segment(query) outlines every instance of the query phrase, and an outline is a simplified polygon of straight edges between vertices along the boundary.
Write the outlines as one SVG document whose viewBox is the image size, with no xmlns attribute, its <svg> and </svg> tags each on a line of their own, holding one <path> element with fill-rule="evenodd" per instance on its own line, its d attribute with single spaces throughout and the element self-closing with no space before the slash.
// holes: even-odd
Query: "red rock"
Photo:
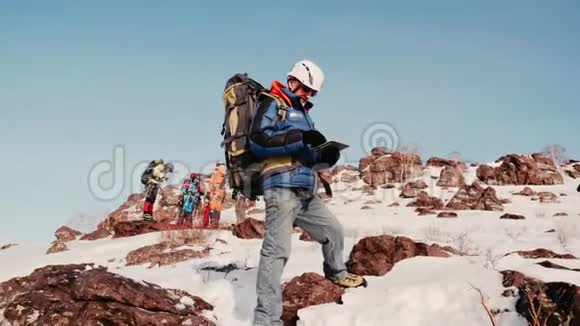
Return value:
<svg viewBox="0 0 580 326">
<path fill-rule="evenodd" d="M 46 254 L 51 254 L 65 251 L 69 250 L 65 243 L 66 242 L 58 241 L 58 240 L 52 242 L 52 246 L 47 250 Z"/>
<path fill-rule="evenodd" d="M 526 155 L 520 155 L 512 154 L 499 158 L 496 162 L 501 162 L 501 165 L 495 168 L 483 165 L 478 168 L 476 172 L 478 179 L 490 185 L 549 185 L 562 184 L 563 180 L 562 176 L 558 171 L 551 158 L 538 154 Z"/>
<path fill-rule="evenodd" d="M 455 249 L 448 247 L 442 247 L 436 244 L 429 245 L 422 243 L 416 242 L 406 237 L 395 237 L 388 235 L 380 235 L 361 239 L 352 249 L 347 265 L 348 270 L 353 273 L 360 275 L 368 275 L 381 276 L 390 271 L 395 263 L 405 259 L 420 256 L 448 257 L 449 255 L 458 253 Z"/>
<path fill-rule="evenodd" d="M 415 201 L 408 204 L 407 206 L 415 206 L 423 208 L 432 209 L 430 210 L 442 209 L 444 206 L 443 202 L 438 198 L 429 196 L 426 192 L 422 191 L 417 195 L 417 197 Z"/>
<path fill-rule="evenodd" d="M 98 228 L 98 229 L 91 233 L 86 234 L 81 237 L 80 240 L 96 240 L 105 238 L 111 235 L 111 234 L 108 233 L 107 230 Z"/>
<path fill-rule="evenodd" d="M 570 259 L 576 259 L 578 258 L 570 254 L 558 254 L 550 250 L 542 248 L 526 251 L 517 251 L 511 252 L 505 255 L 517 254 L 525 258 L 533 259 L 542 258 L 547 258 Z"/>
<path fill-rule="evenodd" d="M 176 230 L 180 228 L 176 225 L 164 223 L 158 223 L 153 221 L 133 220 L 135 221 L 118 222 L 114 227 L 113 234 L 113 238 L 128 237 L 147 233 L 171 230 Z"/>
<path fill-rule="evenodd" d="M 372 209 L 372 207 L 368 205 L 364 205 L 363 207 L 362 205 L 360 209 L 363 210 L 368 210 Z"/>
<path fill-rule="evenodd" d="M 543 191 L 545 192 L 541 192 L 537 193 L 538 198 L 539 196 L 540 203 L 556 203 L 557 201 L 557 195 L 551 192 L 549 192 Z"/>
<path fill-rule="evenodd" d="M 547 326 L 576 325 L 580 324 L 580 289 L 575 285 L 563 282 L 555 282 L 545 283 L 537 279 L 528 277 L 521 273 L 516 271 L 507 270 L 500 273 L 503 275 L 503 285 L 506 287 L 514 287 L 518 289 L 519 297 L 515 305 L 516 311 L 528 321 L 530 325 L 541 325 L 536 322 L 538 321 Z"/>
<path fill-rule="evenodd" d="M 114 211 L 109 214 L 106 219 L 101 222 L 97 227 L 97 229 L 102 229 L 106 230 L 110 234 L 112 235 L 115 224 L 133 219 L 134 218 L 131 214 L 132 211 L 134 214 L 141 215 L 144 198 L 144 194 L 133 194 L 128 197 L 127 201 Z"/>
<path fill-rule="evenodd" d="M 500 219 L 506 219 L 517 220 L 521 220 L 525 219 L 525 217 L 521 215 L 512 214 L 506 213 L 501 216 Z"/>
<path fill-rule="evenodd" d="M 82 235 L 82 233 L 66 226 L 61 226 L 60 228 L 55 231 L 55 236 L 59 242 L 66 242 L 75 240 L 78 236 Z"/>
<path fill-rule="evenodd" d="M 430 215 L 434 215 L 438 213 L 429 208 L 423 207 L 419 207 L 415 209 L 415 213 L 416 212 L 420 213 L 417 215 L 421 216 Z"/>
<path fill-rule="evenodd" d="M 439 218 L 456 218 L 458 217 L 457 213 L 449 211 L 443 211 L 445 212 L 441 212 L 436 216 Z"/>
<path fill-rule="evenodd" d="M 363 158 L 359 161 L 359 172 L 362 177 L 363 182 L 374 187 L 393 182 L 400 182 L 420 176 L 422 173 L 422 162 L 420 156 L 413 154 L 395 152 L 379 156 L 371 156 Z"/>
<path fill-rule="evenodd" d="M 205 248 L 204 250 L 198 251 L 190 249 L 184 249 L 174 250 L 184 245 L 183 243 L 172 243 L 168 241 L 165 241 L 160 243 L 143 247 L 138 249 L 132 250 L 126 257 L 126 266 L 139 265 L 149 263 L 149 268 L 160 266 L 171 265 L 180 262 L 195 258 L 199 258 L 207 256 L 209 254 L 210 248 Z"/>
<path fill-rule="evenodd" d="M 401 205 L 397 202 L 394 202 L 390 204 L 389 203 L 388 207 L 398 207 Z"/>
<path fill-rule="evenodd" d="M 426 165 L 426 166 L 443 167 L 451 167 L 459 170 L 460 171 L 466 171 L 467 169 L 467 165 L 465 162 L 454 160 L 445 159 L 437 157 L 432 157 L 427 160 Z"/>
<path fill-rule="evenodd" d="M 297 312 L 301 309 L 310 306 L 331 303 L 342 303 L 341 299 L 344 292 L 344 289 L 336 285 L 324 277 L 315 273 L 305 273 L 300 276 L 295 277 L 285 284 L 283 290 L 283 311 L 282 318 L 285 326 L 291 325 L 295 325 L 299 318 Z"/>
<path fill-rule="evenodd" d="M 503 211 L 503 203 L 495 196 L 495 190 L 491 187 L 483 188 L 478 182 L 474 182 L 471 186 L 467 185 L 459 189 L 452 199 L 448 203 L 446 207 L 451 209 L 460 210 L 465 210 L 469 209 L 474 210 L 482 210 Z"/>
<path fill-rule="evenodd" d="M 446 166 L 441 172 L 439 179 L 436 185 L 442 187 L 461 187 L 465 185 L 465 180 L 462 173 L 460 169 L 452 166 Z"/>
<path fill-rule="evenodd" d="M 419 180 L 420 181 L 410 182 L 406 183 L 403 187 L 403 189 L 400 195 L 400 197 L 405 198 L 415 198 L 420 191 L 428 187 L 423 181 Z"/>
<path fill-rule="evenodd" d="M 154 284 L 134 281 L 119 275 L 107 272 L 105 267 L 95 267 L 91 264 L 81 264 L 79 265 L 51 265 L 36 269 L 30 276 L 14 278 L 0 284 L 0 308 L 5 308 L 4 316 L 9 324 L 18 325 L 158 325 L 162 319 L 168 325 L 194 325 L 207 326 L 215 324 L 204 316 L 214 308 L 200 298 L 180 290 L 164 289 Z"/>
<path fill-rule="evenodd" d="M 532 188 L 526 186 L 520 192 L 514 193 L 514 195 L 529 196 L 533 196 L 537 194 L 531 189 Z"/>
<path fill-rule="evenodd" d="M 263 221 L 257 220 L 253 218 L 247 218 L 242 222 L 234 226 L 232 231 L 235 236 L 239 238 L 246 239 L 259 239 L 264 238 L 265 232 L 265 225 Z"/>
</svg>

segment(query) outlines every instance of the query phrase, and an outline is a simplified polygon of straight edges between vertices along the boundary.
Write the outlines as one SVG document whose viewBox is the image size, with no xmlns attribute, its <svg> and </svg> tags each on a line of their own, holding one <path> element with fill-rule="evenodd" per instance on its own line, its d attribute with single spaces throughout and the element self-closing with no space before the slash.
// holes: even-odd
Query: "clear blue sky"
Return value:
<svg viewBox="0 0 580 326">
<path fill-rule="evenodd" d="M 111 160 L 115 144 L 125 147 L 128 169 L 139 162 L 160 157 L 185 162 L 196 169 L 206 162 L 223 158 L 219 143 L 223 113 L 221 95 L 227 76 L 245 70 L 264 83 L 283 78 L 294 62 L 305 57 L 318 62 L 327 74 L 327 82 L 317 98 L 311 115 L 326 136 L 352 144 L 345 156 L 356 163 L 362 154 L 360 138 L 366 125 L 376 121 L 387 121 L 396 128 L 401 144 L 419 144 L 424 158 L 458 151 L 468 160 L 491 161 L 506 153 L 528 153 L 541 150 L 547 144 L 558 143 L 567 148 L 569 156 L 580 158 L 579 130 L 580 107 L 580 2 L 572 1 L 411 1 L 401 2 L 271 1 L 127 1 L 5 1 L 0 4 L 0 204 L 0 239 L 50 239 L 53 231 L 79 213 L 94 215 L 117 207 L 131 191 L 129 186 L 114 200 L 99 201 L 90 194 L 87 180 L 91 167 L 101 160 Z"/>
</svg>

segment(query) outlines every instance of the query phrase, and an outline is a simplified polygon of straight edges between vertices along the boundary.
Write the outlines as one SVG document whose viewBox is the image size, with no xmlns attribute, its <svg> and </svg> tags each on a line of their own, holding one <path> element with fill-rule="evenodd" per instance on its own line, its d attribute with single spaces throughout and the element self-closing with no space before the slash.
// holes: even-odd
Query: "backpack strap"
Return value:
<svg viewBox="0 0 580 326">
<path fill-rule="evenodd" d="M 283 121 L 286 119 L 286 115 L 288 110 L 288 106 L 283 99 L 276 95 L 272 94 L 268 92 L 261 92 L 260 95 L 266 96 L 271 98 L 275 100 L 277 104 L 278 108 L 278 112 L 277 116 L 273 121 L 272 125 L 275 125 L 277 121 Z"/>
</svg>

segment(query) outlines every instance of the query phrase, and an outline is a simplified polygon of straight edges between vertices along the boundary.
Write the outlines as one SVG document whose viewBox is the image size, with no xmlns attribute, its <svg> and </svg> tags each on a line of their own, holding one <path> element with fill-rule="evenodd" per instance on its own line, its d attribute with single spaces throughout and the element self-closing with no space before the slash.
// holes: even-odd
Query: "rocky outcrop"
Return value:
<svg viewBox="0 0 580 326">
<path fill-rule="evenodd" d="M 82 233 L 66 226 L 61 226 L 60 228 L 55 231 L 55 236 L 57 239 L 57 241 L 66 242 L 75 240 L 78 236 L 82 235 Z"/>
<path fill-rule="evenodd" d="M 400 182 L 420 176 L 423 168 L 421 158 L 417 154 L 403 153 L 399 152 L 389 153 L 377 150 L 373 150 L 369 156 L 360 159 L 358 169 L 364 182 L 369 185 L 376 187 L 387 183 Z"/>
<path fill-rule="evenodd" d="M 151 283 L 137 282 L 119 275 L 108 272 L 105 267 L 95 267 L 91 264 L 80 264 L 78 265 L 51 265 L 37 269 L 29 276 L 14 278 L 0 284 L 0 311 L 4 310 L 4 318 L 10 325 L 157 325 L 161 324 L 172 325 L 199 325 L 208 326 L 216 324 L 206 316 L 211 315 L 213 307 L 202 299 L 180 290 L 165 289 Z"/>
<path fill-rule="evenodd" d="M 575 285 L 563 282 L 550 282 L 546 283 L 540 280 L 534 278 L 528 277 L 517 271 L 508 270 L 501 272 L 503 279 L 503 287 L 513 288 L 504 291 L 504 296 L 517 296 L 518 298 L 515 305 L 516 311 L 528 321 L 530 325 L 554 326 L 569 325 L 580 325 L 580 289 Z"/>
<path fill-rule="evenodd" d="M 519 220 L 523 220 L 526 218 L 522 215 L 520 215 L 507 213 L 500 216 L 500 219 L 504 219 Z"/>
<path fill-rule="evenodd" d="M 462 171 L 458 168 L 451 166 L 445 166 L 441 172 L 439 179 L 436 185 L 442 187 L 461 187 L 465 185 L 465 180 Z"/>
<path fill-rule="evenodd" d="M 244 239 L 260 239 L 264 238 L 265 230 L 265 225 L 263 221 L 258 220 L 251 218 L 247 218 L 242 222 L 238 224 L 234 225 L 232 232 L 236 237 Z"/>
<path fill-rule="evenodd" d="M 540 154 L 522 155 L 511 154 L 500 158 L 496 162 L 501 164 L 497 167 L 493 168 L 486 165 L 481 165 L 476 172 L 478 179 L 489 185 L 549 185 L 562 184 L 563 180 L 562 176 L 558 171 L 552 159 L 547 156 Z"/>
<path fill-rule="evenodd" d="M 144 198 L 144 194 L 131 194 L 123 204 L 114 211 L 109 214 L 97 227 L 97 229 L 102 229 L 106 230 L 109 234 L 113 234 L 114 227 L 117 223 L 132 220 L 138 219 L 141 217 Z"/>
<path fill-rule="evenodd" d="M 405 184 L 404 185 L 402 191 L 400 195 L 401 198 L 415 198 L 422 189 L 428 188 L 428 185 L 424 182 L 420 180 L 419 181 L 409 182 Z"/>
<path fill-rule="evenodd" d="M 96 228 L 98 229 L 90 233 L 84 235 L 79 239 L 82 240 L 96 240 L 105 238 L 110 236 L 111 235 L 107 230 L 99 228 Z"/>
<path fill-rule="evenodd" d="M 543 258 L 547 258 L 554 259 L 552 258 L 565 259 L 576 259 L 578 258 L 570 254 L 558 254 L 550 250 L 542 248 L 526 251 L 517 251 L 511 252 L 505 255 L 517 254 L 525 258 L 534 259 Z"/>
<path fill-rule="evenodd" d="M 60 241 L 56 240 L 58 241 L 53 241 L 51 246 L 46 252 L 46 254 L 51 254 L 66 251 L 70 249 L 67 247 L 65 242 Z"/>
<path fill-rule="evenodd" d="M 297 312 L 301 309 L 310 306 L 331 303 L 342 303 L 341 298 L 345 290 L 336 285 L 324 277 L 315 273 L 305 273 L 300 276 L 295 277 L 284 285 L 283 294 L 283 311 L 282 318 L 285 326 L 295 325 L 299 318 Z"/>
<path fill-rule="evenodd" d="M 531 188 L 526 186 L 519 192 L 513 193 L 513 195 L 527 196 L 530 197 L 536 195 L 536 194 Z"/>
<path fill-rule="evenodd" d="M 496 197 L 495 190 L 491 187 L 484 188 L 476 181 L 471 185 L 467 185 L 459 189 L 452 199 L 448 203 L 446 207 L 451 209 L 462 210 L 480 210 L 503 211 L 503 204 L 501 200 Z"/>
<path fill-rule="evenodd" d="M 368 275 L 381 276 L 390 271 L 395 263 L 405 259 L 420 256 L 448 257 L 452 254 L 457 254 L 458 251 L 450 247 L 442 247 L 436 244 L 428 245 L 424 243 L 416 242 L 409 238 L 400 236 L 396 237 L 388 235 L 380 235 L 361 239 L 352 249 L 347 265 L 348 270 L 353 273 L 361 275 Z"/>
<path fill-rule="evenodd" d="M 574 164 L 570 164 L 564 168 L 564 170 L 568 176 L 575 179 L 578 178 L 580 178 L 580 163 L 572 163 Z"/>
<path fill-rule="evenodd" d="M 438 197 L 429 196 L 426 192 L 422 191 L 417 195 L 417 196 L 416 200 L 406 205 L 410 207 L 415 207 L 432 210 L 438 210 L 443 208 L 444 204 L 441 199 L 437 198 Z"/>
<path fill-rule="evenodd" d="M 116 224 L 113 231 L 114 233 L 113 238 L 129 237 L 152 232 L 175 230 L 179 229 L 178 225 L 163 223 L 159 223 L 152 221 L 134 220 L 132 221 L 120 222 Z"/>
<path fill-rule="evenodd" d="M 126 258 L 126 266 L 139 265 L 149 263 L 149 268 L 160 266 L 171 265 L 180 262 L 195 258 L 201 258 L 207 256 L 211 249 L 207 247 L 202 250 L 195 250 L 187 248 L 182 248 L 185 244 L 178 243 L 174 243 L 167 241 L 165 241 L 157 244 L 143 247 L 129 252 Z"/>
<path fill-rule="evenodd" d="M 437 217 L 440 218 L 457 218 L 458 216 L 456 212 L 447 211 L 443 211 L 443 212 L 438 213 Z"/>
<path fill-rule="evenodd" d="M 445 159 L 437 157 L 432 157 L 427 160 L 426 165 L 426 166 L 441 167 L 450 167 L 458 170 L 461 172 L 465 172 L 468 168 L 466 163 L 461 161 Z"/>
<path fill-rule="evenodd" d="M 65 251 L 70 249 L 66 246 L 66 242 L 75 240 L 78 236 L 82 235 L 82 233 L 66 226 L 62 226 L 56 230 L 54 235 L 58 239 L 51 243 L 51 247 L 47 250 L 46 254 L 51 254 Z"/>
</svg>

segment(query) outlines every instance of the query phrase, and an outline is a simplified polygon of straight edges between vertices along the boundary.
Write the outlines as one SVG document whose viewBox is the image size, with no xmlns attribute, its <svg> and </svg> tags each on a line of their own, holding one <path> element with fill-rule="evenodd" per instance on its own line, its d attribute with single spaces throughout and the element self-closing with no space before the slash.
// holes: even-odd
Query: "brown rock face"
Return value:
<svg viewBox="0 0 580 326">
<path fill-rule="evenodd" d="M 179 227 L 176 225 L 163 223 L 159 223 L 151 221 L 134 220 L 132 221 L 120 222 L 115 225 L 114 230 L 114 234 L 113 238 L 128 237 L 147 233 L 154 232 L 173 230 L 177 230 Z"/>
<path fill-rule="evenodd" d="M 469 209 L 474 210 L 482 210 L 503 211 L 503 203 L 496 197 L 495 190 L 491 187 L 483 188 L 478 182 L 474 182 L 471 186 L 467 185 L 459 189 L 459 190 L 449 202 L 446 207 L 452 209 L 461 210 L 465 210 Z"/>
<path fill-rule="evenodd" d="M 525 258 L 534 259 L 543 258 L 547 258 L 570 259 L 576 259 L 578 258 L 570 254 L 558 254 L 552 251 L 542 248 L 532 250 L 528 251 L 516 251 L 506 254 L 506 256 L 512 254 L 517 254 Z"/>
<path fill-rule="evenodd" d="M 528 196 L 528 197 L 536 195 L 536 194 L 531 188 L 526 186 L 519 192 L 513 194 L 515 195 Z"/>
<path fill-rule="evenodd" d="M 182 246 L 184 244 L 178 244 L 165 241 L 158 244 L 143 247 L 129 252 L 126 258 L 127 266 L 137 265 L 149 263 L 149 268 L 160 266 L 170 265 L 187 260 L 195 258 L 199 258 L 207 256 L 209 253 L 210 249 L 206 247 L 203 251 L 197 251 L 190 249 L 186 249 L 174 250 L 177 248 Z"/>
<path fill-rule="evenodd" d="M 565 167 L 565 172 L 571 177 L 575 179 L 578 178 L 580 178 L 580 163 L 573 163 L 575 164 L 571 164 Z"/>
<path fill-rule="evenodd" d="M 91 233 L 86 234 L 81 237 L 80 240 L 96 240 L 105 238 L 111 235 L 112 234 L 109 234 L 107 230 L 98 228 L 98 229 Z"/>
<path fill-rule="evenodd" d="M 359 162 L 359 171 L 364 182 L 369 185 L 375 187 L 392 182 L 402 182 L 406 180 L 420 176 L 422 173 L 422 162 L 420 156 L 413 154 L 396 152 L 392 153 L 384 153 L 384 155 L 373 155 L 363 158 Z M 380 151 L 375 154 L 383 154 Z"/>
<path fill-rule="evenodd" d="M 400 197 L 405 198 L 415 198 L 419 192 L 423 189 L 427 188 L 429 186 L 424 182 L 420 180 L 419 181 L 411 182 L 406 183 L 403 187 L 403 189 L 400 195 Z"/>
<path fill-rule="evenodd" d="M 439 179 L 436 185 L 442 187 L 461 187 L 465 185 L 465 180 L 463 175 L 460 169 L 452 166 L 446 166 L 441 172 Z"/>
<path fill-rule="evenodd" d="M 55 237 L 56 237 L 58 241 L 65 242 L 71 241 L 75 240 L 78 236 L 82 235 L 82 233 L 76 230 L 70 228 L 66 226 L 61 226 L 60 228 L 55 231 Z"/>
<path fill-rule="evenodd" d="M 242 222 L 234 226 L 232 231 L 235 236 L 239 238 L 246 239 L 259 239 L 264 238 L 265 230 L 265 225 L 263 221 L 258 220 L 251 218 L 247 218 Z"/>
<path fill-rule="evenodd" d="M 518 220 L 522 220 L 526 218 L 522 215 L 520 215 L 507 213 L 501 216 L 500 219 L 505 219 Z"/>
<path fill-rule="evenodd" d="M 426 193 L 426 192 L 422 191 L 417 195 L 417 197 L 415 201 L 408 204 L 407 206 L 423 208 L 431 210 L 436 210 L 441 209 L 444 207 L 444 203 L 438 198 L 430 196 Z"/>
<path fill-rule="evenodd" d="M 51 247 L 47 250 L 46 254 L 51 254 L 65 251 L 69 250 L 65 242 L 63 242 L 56 240 L 58 241 L 53 241 Z"/>
<path fill-rule="evenodd" d="M 432 157 L 427 160 L 426 165 L 426 166 L 443 167 L 451 167 L 457 169 L 462 172 L 467 170 L 467 165 L 465 162 L 453 160 L 445 159 L 437 157 Z"/>
<path fill-rule="evenodd" d="M 536 194 L 539 197 L 540 203 L 557 203 L 557 195 L 551 192 L 540 192 Z"/>
<path fill-rule="evenodd" d="M 519 297 L 516 303 L 516 311 L 528 321 L 532 325 L 560 326 L 563 325 L 580 325 L 580 288 L 572 284 L 561 282 L 555 282 L 545 283 L 537 279 L 528 277 L 521 273 L 516 271 L 507 270 L 500 273 L 503 275 L 503 285 L 506 287 L 513 287 L 517 288 Z"/>
<path fill-rule="evenodd" d="M 97 229 L 102 229 L 106 230 L 109 234 L 113 234 L 113 231 L 115 224 L 133 219 L 131 212 L 138 215 L 142 214 L 142 210 L 144 198 L 144 194 L 133 194 L 128 197 L 127 201 L 114 211 L 109 214 L 106 219 L 101 222 L 97 227 Z"/>
<path fill-rule="evenodd" d="M 341 298 L 345 290 L 334 284 L 324 277 L 315 273 L 305 273 L 300 276 L 295 277 L 284 285 L 283 294 L 284 301 L 282 318 L 285 326 L 296 325 L 298 318 L 297 311 L 308 306 L 330 303 L 342 303 Z"/>
<path fill-rule="evenodd" d="M 416 242 L 409 238 L 405 237 L 395 237 L 387 235 L 362 238 L 353 248 L 351 252 L 347 267 L 350 272 L 361 275 L 367 275 L 382 276 L 391 270 L 394 264 L 402 260 L 418 256 L 425 256 L 446 257 L 458 251 L 450 247 L 442 247 L 436 244 L 429 245 Z"/>
<path fill-rule="evenodd" d="M 16 278 L 0 283 L 0 310 L 4 309 L 4 317 L 11 325 L 158 325 L 164 319 L 166 325 L 216 325 L 203 316 L 204 311 L 213 310 L 212 306 L 200 298 L 180 290 L 164 289 L 154 284 L 138 282 L 106 271 L 104 267 L 95 267 L 91 264 L 82 264 L 78 265 L 51 265 L 36 269 L 30 276 Z"/>
<path fill-rule="evenodd" d="M 457 218 L 458 216 L 456 212 L 446 211 L 442 212 L 441 212 L 436 216 L 439 218 Z"/>
<path fill-rule="evenodd" d="M 511 154 L 500 158 L 495 162 L 501 162 L 500 167 L 492 168 L 482 164 L 476 171 L 478 179 L 490 185 L 549 185 L 562 184 L 563 180 L 562 176 L 558 171 L 552 159 L 546 156 L 540 154 L 522 155 Z"/>
</svg>

